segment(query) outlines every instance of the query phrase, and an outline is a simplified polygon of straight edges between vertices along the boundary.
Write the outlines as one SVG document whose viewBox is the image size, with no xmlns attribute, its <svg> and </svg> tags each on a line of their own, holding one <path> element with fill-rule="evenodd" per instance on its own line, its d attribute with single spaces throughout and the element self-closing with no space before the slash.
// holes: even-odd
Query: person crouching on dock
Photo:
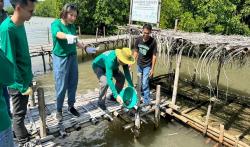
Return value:
<svg viewBox="0 0 250 147">
<path fill-rule="evenodd" d="M 135 63 L 135 60 L 132 54 L 132 53 L 131 49 L 127 48 L 121 48 L 123 49 L 119 49 L 107 51 L 103 53 L 95 58 L 92 64 L 93 71 L 94 71 L 99 81 L 100 88 L 98 105 L 101 109 L 106 110 L 105 99 L 106 101 L 106 94 L 108 87 L 111 89 L 113 96 L 116 100 L 116 101 L 122 105 L 124 103 L 120 95 L 119 97 L 119 93 L 122 89 L 124 85 L 125 79 L 126 79 L 130 87 L 134 87 L 129 70 L 129 66 L 127 65 L 131 65 Z M 119 69 L 119 65 L 123 66 L 124 74 L 119 70 Z M 115 85 L 112 80 L 114 76 L 116 83 Z M 125 74 L 125 78 L 124 77 Z"/>
</svg>

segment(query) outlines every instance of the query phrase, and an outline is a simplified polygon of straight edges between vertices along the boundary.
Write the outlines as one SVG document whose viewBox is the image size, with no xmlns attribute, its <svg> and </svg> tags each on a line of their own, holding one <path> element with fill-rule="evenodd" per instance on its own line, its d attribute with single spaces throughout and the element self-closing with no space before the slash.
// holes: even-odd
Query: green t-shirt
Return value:
<svg viewBox="0 0 250 147">
<path fill-rule="evenodd" d="M 0 62 L 1 66 L 0 79 L 0 121 L 0 132 L 5 130 L 10 127 L 11 122 L 8 114 L 7 107 L 5 100 L 5 98 L 3 96 L 3 89 L 2 85 L 4 84 L 5 85 L 12 84 L 10 83 L 14 82 L 14 67 L 12 63 L 7 59 L 1 49 L 0 51 Z"/>
<path fill-rule="evenodd" d="M 32 81 L 33 76 L 32 73 L 31 58 L 30 57 L 29 50 L 26 33 L 24 25 L 22 25 L 16 26 L 13 22 L 9 16 L 1 25 L 0 30 L 0 47 L 1 49 L 4 53 L 7 58 L 11 61 L 14 66 L 14 75 L 15 81 L 13 84 L 9 85 L 10 88 L 15 89 L 21 92 L 22 93 L 26 91 L 30 85 Z"/>
<path fill-rule="evenodd" d="M 107 82 L 115 98 L 118 96 L 118 93 L 115 87 L 115 85 L 112 80 L 113 78 L 113 71 L 117 71 L 119 68 L 119 63 L 118 63 L 116 54 L 114 50 L 110 50 L 103 53 L 95 58 L 92 64 L 93 68 L 99 67 L 105 70 L 106 72 L 106 74 Z M 126 79 L 129 85 L 129 86 L 133 87 L 133 85 L 131 77 L 129 70 L 128 65 L 124 65 L 123 68 L 125 76 Z"/>
<path fill-rule="evenodd" d="M 53 53 L 58 56 L 60 57 L 64 57 L 72 54 L 76 54 L 76 44 L 68 44 L 66 39 L 58 39 L 56 36 L 58 32 L 62 32 L 66 34 L 76 35 L 76 30 L 75 25 L 72 24 L 66 25 L 63 24 L 60 19 L 56 19 L 51 25 L 51 29 L 53 42 Z"/>
</svg>

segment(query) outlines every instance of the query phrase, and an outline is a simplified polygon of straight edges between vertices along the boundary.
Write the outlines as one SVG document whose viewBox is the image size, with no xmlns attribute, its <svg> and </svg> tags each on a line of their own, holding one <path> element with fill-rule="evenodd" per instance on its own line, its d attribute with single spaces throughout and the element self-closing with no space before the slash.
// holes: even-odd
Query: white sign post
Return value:
<svg viewBox="0 0 250 147">
<path fill-rule="evenodd" d="M 159 22 L 159 12 L 160 0 L 132 0 L 132 13 L 131 20 L 134 21 L 145 22 L 149 23 L 158 24 Z"/>
<path fill-rule="evenodd" d="M 130 10 L 129 21 L 129 25 L 131 25 L 133 21 L 145 22 L 148 23 L 157 24 L 157 27 L 159 27 L 160 16 L 161 0 L 130 0 Z M 131 44 L 132 40 L 131 33 L 129 33 L 129 48 L 131 48 Z"/>
</svg>

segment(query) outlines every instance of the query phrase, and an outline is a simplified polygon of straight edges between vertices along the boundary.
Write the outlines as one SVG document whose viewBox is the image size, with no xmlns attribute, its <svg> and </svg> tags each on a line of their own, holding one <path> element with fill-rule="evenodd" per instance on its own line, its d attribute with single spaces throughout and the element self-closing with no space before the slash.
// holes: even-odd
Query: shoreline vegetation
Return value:
<svg viewBox="0 0 250 147">
<path fill-rule="evenodd" d="M 179 21 L 178 29 L 182 31 L 191 32 L 203 32 L 213 34 L 229 35 L 233 34 L 249 36 L 250 34 L 250 1 L 232 0 L 211 0 L 207 2 L 206 1 L 202 2 L 193 0 L 184 1 L 178 0 L 162 0 L 161 10 L 160 25 L 160 29 L 173 29 L 177 18 Z M 84 28 L 81 33 L 91 35 L 95 34 L 96 28 L 106 26 L 107 34 L 111 35 L 115 34 L 119 25 L 127 25 L 129 17 L 130 0 L 46 0 L 38 2 L 34 16 L 58 18 L 61 8 L 66 2 L 75 2 L 79 8 L 80 13 L 76 25 Z M 13 12 L 11 6 L 5 8 L 10 16 Z"/>
</svg>

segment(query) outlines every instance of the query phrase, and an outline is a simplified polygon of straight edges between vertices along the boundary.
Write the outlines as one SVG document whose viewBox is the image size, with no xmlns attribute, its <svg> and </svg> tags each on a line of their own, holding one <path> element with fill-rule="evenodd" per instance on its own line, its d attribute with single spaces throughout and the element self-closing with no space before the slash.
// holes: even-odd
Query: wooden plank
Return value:
<svg viewBox="0 0 250 147">
<path fill-rule="evenodd" d="M 40 123 L 40 135 L 41 137 L 45 137 L 47 136 L 46 127 L 46 117 L 45 108 L 44 110 L 45 106 L 44 92 L 43 88 L 38 87 L 40 88 L 37 89 L 38 95 L 38 105 L 39 113 L 40 119 L 39 117 Z"/>
<path fill-rule="evenodd" d="M 220 147 L 222 145 L 224 137 L 224 125 L 222 124 L 220 124 L 220 132 L 219 139 Z"/>
</svg>

